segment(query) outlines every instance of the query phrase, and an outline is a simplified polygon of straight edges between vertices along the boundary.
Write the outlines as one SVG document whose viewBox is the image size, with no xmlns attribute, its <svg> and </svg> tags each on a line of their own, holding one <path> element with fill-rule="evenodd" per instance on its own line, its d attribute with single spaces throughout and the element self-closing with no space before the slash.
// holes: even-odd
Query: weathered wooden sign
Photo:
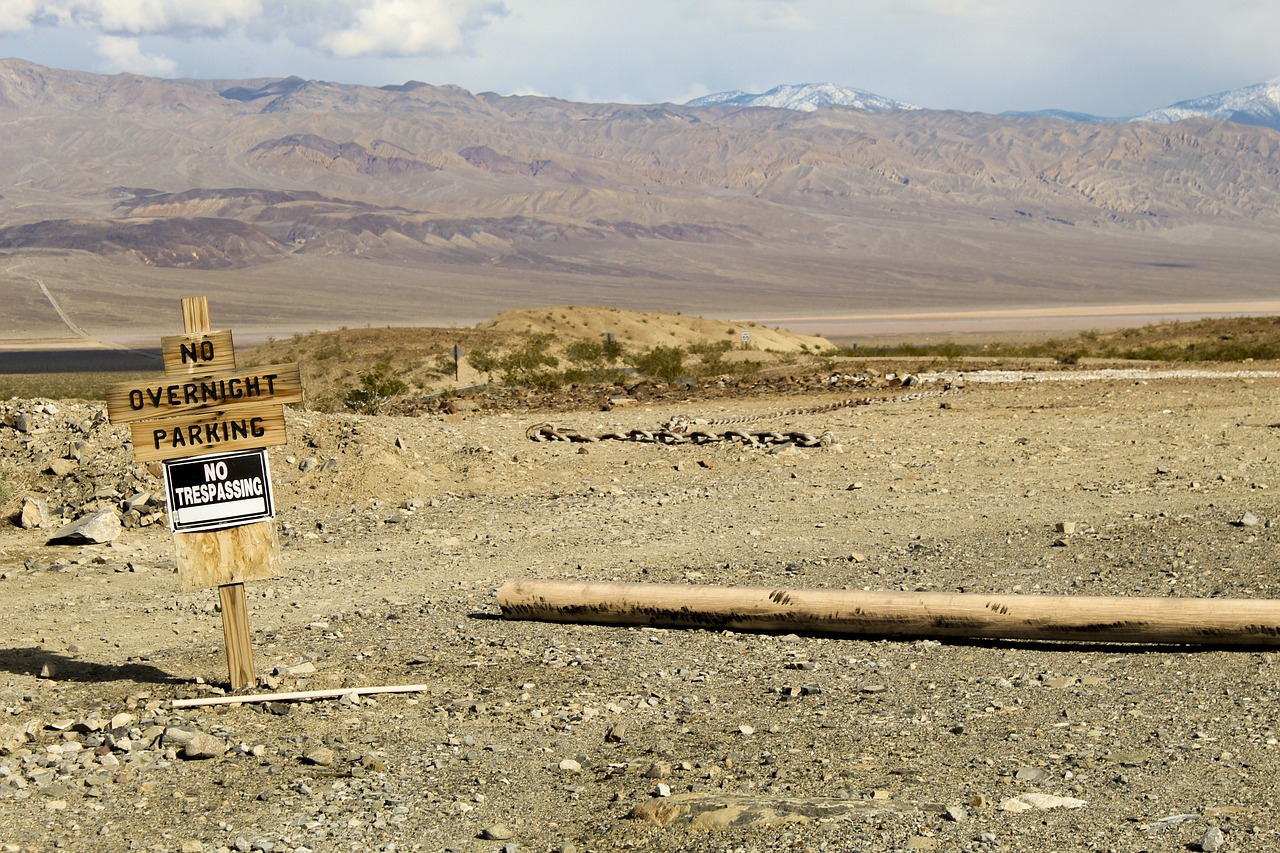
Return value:
<svg viewBox="0 0 1280 853">
<path fill-rule="evenodd" d="M 219 588 L 232 689 L 257 682 L 249 633 L 244 582 L 277 576 L 281 551 L 273 519 L 266 448 L 286 443 L 284 404 L 303 402 L 299 365 L 289 364 L 237 370 L 230 330 L 212 330 L 205 297 L 182 299 L 184 334 L 161 338 L 165 376 L 157 381 L 121 383 L 109 389 L 108 419 L 129 426 L 135 459 L 141 463 L 163 461 L 180 585 L 186 589 Z"/>
<path fill-rule="evenodd" d="M 224 364 L 227 358 L 222 346 L 230 347 L 230 333 L 214 333 L 226 335 L 225 344 L 214 346 L 212 337 L 191 344 L 190 353 L 184 344 L 181 359 L 165 359 L 167 374 L 162 382 L 117 384 L 108 390 L 108 412 L 111 422 L 129 424 L 136 459 L 141 462 L 160 461 L 242 449 L 282 445 L 286 442 L 283 404 L 302 402 L 301 374 L 297 364 L 276 365 L 245 371 L 225 370 L 201 375 L 187 373 L 197 365 Z M 170 381 L 169 365 L 184 378 L 180 381 Z"/>
</svg>

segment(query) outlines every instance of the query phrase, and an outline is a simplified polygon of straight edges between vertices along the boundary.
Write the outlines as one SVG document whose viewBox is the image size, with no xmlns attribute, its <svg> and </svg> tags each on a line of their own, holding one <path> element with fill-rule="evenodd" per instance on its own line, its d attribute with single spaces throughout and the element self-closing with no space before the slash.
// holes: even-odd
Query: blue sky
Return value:
<svg viewBox="0 0 1280 853">
<path fill-rule="evenodd" d="M 1280 77 L 1280 4 L 1272 0 L 644 0 L 207 0 L 0 0 L 0 56 L 21 57 L 44 65 L 105 73 L 127 71 L 158 76 L 228 79 L 285 76 L 379 85 L 413 79 L 505 94 L 534 93 L 581 101 L 682 102 L 706 93 L 735 89 L 758 92 L 783 83 L 832 82 L 931 108 L 996 112 L 1054 107 L 1119 118 L 1182 100 Z"/>
</svg>

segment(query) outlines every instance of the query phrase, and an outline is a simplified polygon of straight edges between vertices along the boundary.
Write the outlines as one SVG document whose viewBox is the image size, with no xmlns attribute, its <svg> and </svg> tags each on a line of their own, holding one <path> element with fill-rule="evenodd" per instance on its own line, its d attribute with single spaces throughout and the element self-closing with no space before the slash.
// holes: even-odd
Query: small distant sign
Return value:
<svg viewBox="0 0 1280 853">
<path fill-rule="evenodd" d="M 750 340 L 750 333 L 744 330 L 741 334 L 741 337 L 744 343 L 749 342 Z"/>
<path fill-rule="evenodd" d="M 171 529 L 176 533 L 217 530 L 271 519 L 275 516 L 266 449 L 252 450 L 165 461 L 164 476 Z"/>
</svg>

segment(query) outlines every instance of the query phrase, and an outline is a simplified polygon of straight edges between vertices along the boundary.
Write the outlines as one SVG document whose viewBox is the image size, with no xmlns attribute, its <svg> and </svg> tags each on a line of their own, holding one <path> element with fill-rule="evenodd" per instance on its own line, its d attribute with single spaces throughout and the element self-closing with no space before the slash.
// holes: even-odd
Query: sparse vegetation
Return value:
<svg viewBox="0 0 1280 853">
<path fill-rule="evenodd" d="M 637 371 L 644 375 L 659 381 L 670 382 L 684 375 L 684 363 L 685 349 L 678 347 L 660 346 L 653 348 L 644 353 L 633 356 L 631 360 Z"/>
<path fill-rule="evenodd" d="M 969 356 L 1016 358 L 1048 358 L 1064 364 L 1074 364 L 1086 359 L 1129 360 L 1175 362 L 1232 362 L 1280 359 L 1280 317 L 1248 317 L 1165 323 L 1108 332 L 1090 330 L 1071 338 L 1056 338 L 1030 343 L 961 344 L 952 342 L 842 348 L 840 355 L 866 357 L 900 356 L 953 359 Z"/>
<path fill-rule="evenodd" d="M 761 362 L 740 357 L 736 326 L 721 337 L 718 324 L 705 339 L 684 345 L 659 345 L 646 349 L 604 333 L 574 336 L 570 330 L 516 332 L 487 329 L 369 329 L 309 332 L 240 351 L 240 366 L 300 362 L 308 408 L 324 411 L 351 409 L 374 412 L 394 395 L 439 394 L 447 384 L 456 394 L 451 348 L 457 344 L 467 352 L 462 361 L 472 369 L 471 379 L 549 390 L 568 384 L 617 383 L 632 373 L 659 381 L 751 373 L 762 368 Z M 1090 360 L 1164 362 L 1229 362 L 1280 360 L 1280 317 L 1246 317 L 1157 324 L 1113 331 L 1087 331 L 1075 336 L 1025 342 L 958 343 L 953 341 L 876 346 L 861 345 L 832 351 L 768 352 L 769 365 L 804 364 L 817 369 L 840 369 L 838 359 L 912 359 L 914 368 L 953 366 L 964 359 L 1049 361 L 1072 365 Z M 152 380 L 155 373 L 0 374 L 0 397 L 104 400 L 109 387 L 120 382 Z"/>
<path fill-rule="evenodd" d="M 533 333 L 524 338 L 519 346 L 499 358 L 497 364 L 503 382 L 508 385 L 525 386 L 546 390 L 558 387 L 563 381 L 561 375 L 551 369 L 559 366 L 559 359 L 551 352 L 555 343 L 555 337 L 548 333 Z"/>
<path fill-rule="evenodd" d="M 409 387 L 396 373 L 389 361 L 383 360 L 359 375 L 361 385 L 348 393 L 344 400 L 345 406 L 363 414 L 376 415 L 390 399 L 405 393 Z"/>
</svg>

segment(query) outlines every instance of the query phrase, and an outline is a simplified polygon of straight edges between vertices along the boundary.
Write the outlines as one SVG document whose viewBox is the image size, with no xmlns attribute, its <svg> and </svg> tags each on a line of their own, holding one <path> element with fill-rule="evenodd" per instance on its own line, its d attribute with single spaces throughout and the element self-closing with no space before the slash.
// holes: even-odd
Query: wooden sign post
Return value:
<svg viewBox="0 0 1280 853">
<path fill-rule="evenodd" d="M 267 481 L 265 448 L 286 443 L 283 405 L 303 401 L 298 364 L 277 365 L 237 371 L 230 330 L 212 330 L 205 296 L 181 300 L 185 335 L 162 338 L 165 378 L 154 384 L 122 383 L 109 390 L 108 419 L 130 426 L 135 458 L 140 462 L 164 461 L 171 521 L 179 510 L 173 498 L 181 499 L 187 517 L 198 519 L 174 534 L 180 585 L 187 590 L 218 587 L 232 690 L 256 683 L 244 582 L 278 575 L 280 550 Z M 173 486 L 169 463 L 182 459 L 187 485 Z M 244 450 L 261 453 L 260 467 L 227 464 L 245 456 Z M 249 476 L 231 475 L 231 471 L 250 471 Z M 245 518 L 266 518 L 244 523 Z"/>
</svg>

